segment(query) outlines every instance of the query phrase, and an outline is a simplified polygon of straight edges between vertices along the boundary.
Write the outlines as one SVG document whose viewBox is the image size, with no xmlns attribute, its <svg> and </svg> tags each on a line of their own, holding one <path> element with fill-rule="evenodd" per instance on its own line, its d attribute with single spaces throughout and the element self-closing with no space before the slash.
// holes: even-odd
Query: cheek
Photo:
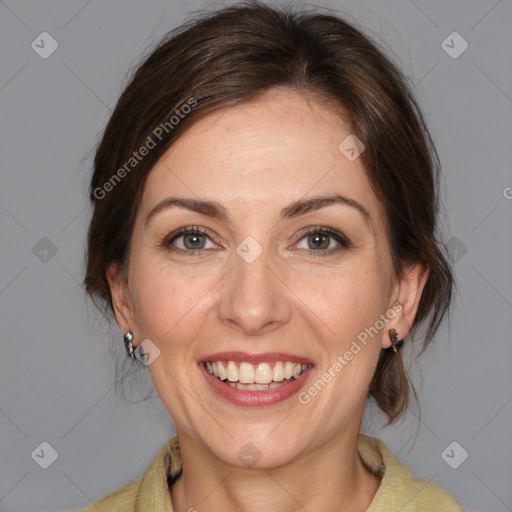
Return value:
<svg viewBox="0 0 512 512">
<path fill-rule="evenodd" d="M 199 268 L 195 269 L 172 266 L 165 262 L 153 261 L 148 256 L 137 268 L 137 273 L 134 277 L 134 306 L 141 337 L 150 339 L 165 350 L 176 349 L 192 340 L 195 333 L 201 324 L 197 319 L 211 304 L 211 291 L 217 280 L 212 272 L 198 272 Z"/>
<path fill-rule="evenodd" d="M 354 259 L 355 260 L 337 268 L 331 268 L 307 277 L 299 273 L 294 282 L 294 289 L 309 311 L 311 319 L 317 318 L 316 323 L 322 323 L 328 336 L 324 338 L 331 348 L 339 349 L 356 337 L 360 332 L 374 324 L 385 307 L 387 290 L 384 279 L 375 264 Z"/>
<path fill-rule="evenodd" d="M 324 352 L 317 377 L 326 382 L 333 382 L 329 385 L 330 391 L 322 395 L 322 402 L 341 401 L 346 404 L 357 404 L 364 400 L 381 350 L 381 340 L 386 330 L 385 325 L 380 318 L 386 308 L 387 280 L 372 257 L 367 261 L 353 259 L 350 263 L 331 271 L 326 275 L 306 280 L 302 277 L 304 302 L 312 312 L 308 314 L 310 326 L 313 322 L 317 325 L 316 334 Z M 312 393 L 317 393 L 317 389 L 311 389 Z"/>
</svg>

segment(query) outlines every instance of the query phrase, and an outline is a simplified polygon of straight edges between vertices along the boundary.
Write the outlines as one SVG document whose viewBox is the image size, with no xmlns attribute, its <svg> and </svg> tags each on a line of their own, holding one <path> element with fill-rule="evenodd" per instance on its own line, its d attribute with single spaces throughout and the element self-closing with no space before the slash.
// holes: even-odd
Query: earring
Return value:
<svg viewBox="0 0 512 512">
<path fill-rule="evenodd" d="M 133 338 L 133 334 L 130 330 L 128 332 L 124 334 L 124 342 L 126 351 L 128 356 L 131 357 L 133 361 L 135 361 L 135 357 L 133 343 L 132 345 Z"/>
<path fill-rule="evenodd" d="M 392 343 L 392 348 L 395 353 L 397 353 L 397 349 L 401 347 L 403 343 L 403 338 L 401 341 L 399 338 L 398 333 L 396 329 L 390 329 L 388 332 L 390 339 Z"/>
</svg>

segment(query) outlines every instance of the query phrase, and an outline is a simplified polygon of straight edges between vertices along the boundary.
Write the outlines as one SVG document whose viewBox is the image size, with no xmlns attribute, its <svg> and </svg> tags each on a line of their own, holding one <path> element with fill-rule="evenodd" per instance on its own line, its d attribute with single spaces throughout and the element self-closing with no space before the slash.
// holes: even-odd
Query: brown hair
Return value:
<svg viewBox="0 0 512 512">
<path fill-rule="evenodd" d="M 101 303 L 107 312 L 113 308 L 106 272 L 110 263 L 117 263 L 124 272 L 129 260 L 130 240 L 144 185 L 150 171 L 169 146 L 191 125 L 211 112 L 247 101 L 273 90 L 291 90 L 313 96 L 331 108 L 348 112 L 351 131 L 367 146 L 361 157 L 373 189 L 384 205 L 394 271 L 398 278 L 407 264 L 421 262 L 427 264 L 430 270 L 411 331 L 412 339 L 420 324 L 427 323 L 422 352 L 432 339 L 450 303 L 454 279 L 447 259 L 442 253 L 447 249 L 437 235 L 438 195 L 440 169 L 439 158 L 407 79 L 372 41 L 352 25 L 335 15 L 275 8 L 259 2 L 245 2 L 194 18 L 168 33 L 136 69 L 119 99 L 96 151 L 89 195 L 94 209 L 88 235 L 85 288 L 96 304 Z M 407 409 L 409 398 L 409 383 L 399 354 L 383 349 L 368 392 L 392 423 Z"/>
</svg>

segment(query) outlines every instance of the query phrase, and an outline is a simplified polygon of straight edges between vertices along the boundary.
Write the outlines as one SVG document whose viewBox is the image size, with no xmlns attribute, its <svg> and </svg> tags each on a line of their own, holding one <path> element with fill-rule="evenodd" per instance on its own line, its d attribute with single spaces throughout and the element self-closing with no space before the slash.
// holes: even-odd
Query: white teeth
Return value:
<svg viewBox="0 0 512 512">
<path fill-rule="evenodd" d="M 285 383 L 274 382 L 267 384 L 242 384 L 238 382 L 234 383 L 235 382 L 227 382 L 228 385 L 234 388 L 245 390 L 260 391 L 277 388 Z"/>
<path fill-rule="evenodd" d="M 240 383 L 245 384 L 251 384 L 255 382 L 260 383 L 258 380 L 255 380 L 255 373 L 253 365 L 245 362 L 241 362 L 239 369 L 239 377 L 238 379 Z"/>
<path fill-rule="evenodd" d="M 217 361 L 217 369 L 219 374 L 218 377 L 222 380 L 226 380 L 227 376 L 226 375 L 226 371 L 221 361 Z"/>
<path fill-rule="evenodd" d="M 263 391 L 268 389 L 268 385 L 258 384 L 249 384 L 243 385 L 245 384 L 236 383 L 236 387 L 239 389 L 242 389 L 254 391 Z"/>
<path fill-rule="evenodd" d="M 242 389 L 250 389 L 248 385 L 263 385 L 264 389 L 268 389 L 270 384 L 278 384 L 285 380 L 288 381 L 293 378 L 298 378 L 307 370 L 309 365 L 297 363 L 277 361 L 272 369 L 271 364 L 264 362 L 254 365 L 248 362 L 220 361 L 212 362 L 205 362 L 205 367 L 208 372 L 223 381 L 225 381 L 234 387 L 239 384 L 244 385 Z M 278 386 L 271 386 L 273 388 Z"/>
<path fill-rule="evenodd" d="M 272 371 L 268 363 L 260 363 L 257 368 L 255 373 L 254 382 L 258 384 L 269 384 L 272 380 Z"/>
<path fill-rule="evenodd" d="M 280 382 L 285 379 L 284 378 L 284 370 L 283 363 L 279 361 L 275 364 L 273 371 L 272 378 L 273 382 Z"/>
<path fill-rule="evenodd" d="M 236 365 L 233 361 L 229 361 L 226 371 L 226 375 L 227 379 L 231 382 L 234 382 L 238 381 L 239 377 L 238 369 Z"/>
</svg>

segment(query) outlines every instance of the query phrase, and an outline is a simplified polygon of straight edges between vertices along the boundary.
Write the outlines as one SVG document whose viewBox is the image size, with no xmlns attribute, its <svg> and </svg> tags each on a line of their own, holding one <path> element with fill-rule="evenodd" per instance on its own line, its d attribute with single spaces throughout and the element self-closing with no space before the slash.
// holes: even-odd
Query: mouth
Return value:
<svg viewBox="0 0 512 512">
<path fill-rule="evenodd" d="M 309 363 L 293 363 L 290 361 L 278 361 L 274 363 L 262 362 L 255 364 L 245 361 L 220 360 L 216 361 L 207 361 L 202 363 L 208 373 L 230 387 L 242 390 L 255 391 L 264 391 L 270 389 L 275 389 L 299 379 L 312 365 Z"/>
<path fill-rule="evenodd" d="M 198 362 L 201 371 L 213 390 L 222 398 L 236 405 L 258 407 L 276 404 L 296 394 L 303 385 L 313 371 L 314 367 L 313 363 L 287 354 L 268 354 L 254 355 L 230 352 L 230 353 L 214 354 Z"/>
</svg>

